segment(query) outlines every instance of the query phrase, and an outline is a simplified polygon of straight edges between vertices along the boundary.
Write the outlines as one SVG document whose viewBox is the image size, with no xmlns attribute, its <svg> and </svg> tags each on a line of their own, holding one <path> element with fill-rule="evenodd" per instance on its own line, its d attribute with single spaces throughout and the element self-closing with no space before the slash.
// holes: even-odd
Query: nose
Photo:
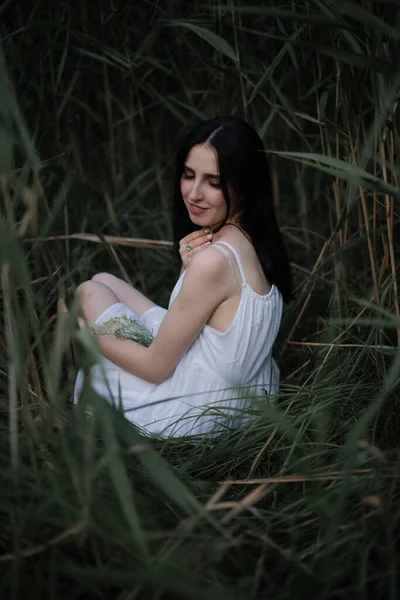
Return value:
<svg viewBox="0 0 400 600">
<path fill-rule="evenodd" d="M 202 186 L 200 181 L 193 180 L 192 185 L 189 192 L 188 197 L 189 200 L 194 202 L 203 198 Z"/>
</svg>

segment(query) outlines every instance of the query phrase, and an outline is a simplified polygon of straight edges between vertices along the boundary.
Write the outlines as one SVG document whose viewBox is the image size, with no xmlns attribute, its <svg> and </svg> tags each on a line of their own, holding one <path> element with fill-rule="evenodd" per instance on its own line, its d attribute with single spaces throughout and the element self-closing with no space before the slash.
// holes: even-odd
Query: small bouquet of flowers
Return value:
<svg viewBox="0 0 400 600">
<path fill-rule="evenodd" d="M 143 324 L 124 313 L 119 317 L 112 317 L 102 325 L 96 325 L 94 321 L 88 321 L 87 326 L 92 333 L 96 335 L 113 335 L 118 338 L 132 340 L 146 347 L 150 346 L 154 338 L 153 334 Z"/>
</svg>

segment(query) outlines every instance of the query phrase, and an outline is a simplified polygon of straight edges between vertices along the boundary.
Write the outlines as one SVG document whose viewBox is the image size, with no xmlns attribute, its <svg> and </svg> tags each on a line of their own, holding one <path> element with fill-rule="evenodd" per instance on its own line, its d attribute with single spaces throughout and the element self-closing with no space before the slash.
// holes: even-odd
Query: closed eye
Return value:
<svg viewBox="0 0 400 600">
<path fill-rule="evenodd" d="M 186 180 L 190 180 L 194 179 L 194 175 L 193 175 L 183 172 L 181 178 Z M 222 188 L 221 187 L 220 183 L 208 181 L 209 185 L 214 188 L 218 189 Z"/>
</svg>

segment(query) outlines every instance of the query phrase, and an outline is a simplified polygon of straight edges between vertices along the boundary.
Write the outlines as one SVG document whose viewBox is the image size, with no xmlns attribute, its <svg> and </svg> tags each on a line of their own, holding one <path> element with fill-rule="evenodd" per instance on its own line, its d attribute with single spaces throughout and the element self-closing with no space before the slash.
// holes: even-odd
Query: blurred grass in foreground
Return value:
<svg viewBox="0 0 400 600">
<path fill-rule="evenodd" d="M 266 3 L 120 3 L 16 2 L 0 6 L 2 48 L 0 78 L 0 251 L 3 311 L 0 410 L 1 478 L 0 593 L 3 598 L 263 598 L 398 598 L 399 426 L 400 321 L 396 269 L 399 259 L 399 118 L 399 9 L 396 2 L 331 1 Z M 294 268 L 298 300 L 285 313 L 277 353 L 283 381 L 278 404 L 271 409 L 262 398 L 251 403 L 252 423 L 242 431 L 231 431 L 217 439 L 146 440 L 116 411 L 87 390 L 84 400 L 94 406 L 91 419 L 80 408 L 72 411 L 69 400 L 77 367 L 88 369 L 97 356 L 89 338 L 77 329 L 74 319 L 57 321 L 57 299 L 97 271 L 110 271 L 139 286 L 156 301 L 165 305 L 178 269 L 165 242 L 171 239 L 170 207 L 171 168 L 178 137 L 197 120 L 228 113 L 243 115 L 257 128 L 268 150 L 274 179 L 274 198 Z M 69 349 L 72 338 L 79 348 L 78 363 L 72 362 Z"/>
</svg>

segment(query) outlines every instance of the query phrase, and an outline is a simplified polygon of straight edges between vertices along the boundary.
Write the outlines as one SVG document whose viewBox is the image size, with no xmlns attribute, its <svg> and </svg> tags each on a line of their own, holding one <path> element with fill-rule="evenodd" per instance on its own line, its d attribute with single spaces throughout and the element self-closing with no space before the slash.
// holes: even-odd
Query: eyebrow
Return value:
<svg viewBox="0 0 400 600">
<path fill-rule="evenodd" d="M 221 177 L 217 174 L 215 174 L 205 173 L 204 175 L 209 178 L 219 179 Z M 192 173 L 196 172 L 194 170 L 186 165 L 184 165 L 184 168 L 187 170 L 192 172 Z"/>
</svg>

